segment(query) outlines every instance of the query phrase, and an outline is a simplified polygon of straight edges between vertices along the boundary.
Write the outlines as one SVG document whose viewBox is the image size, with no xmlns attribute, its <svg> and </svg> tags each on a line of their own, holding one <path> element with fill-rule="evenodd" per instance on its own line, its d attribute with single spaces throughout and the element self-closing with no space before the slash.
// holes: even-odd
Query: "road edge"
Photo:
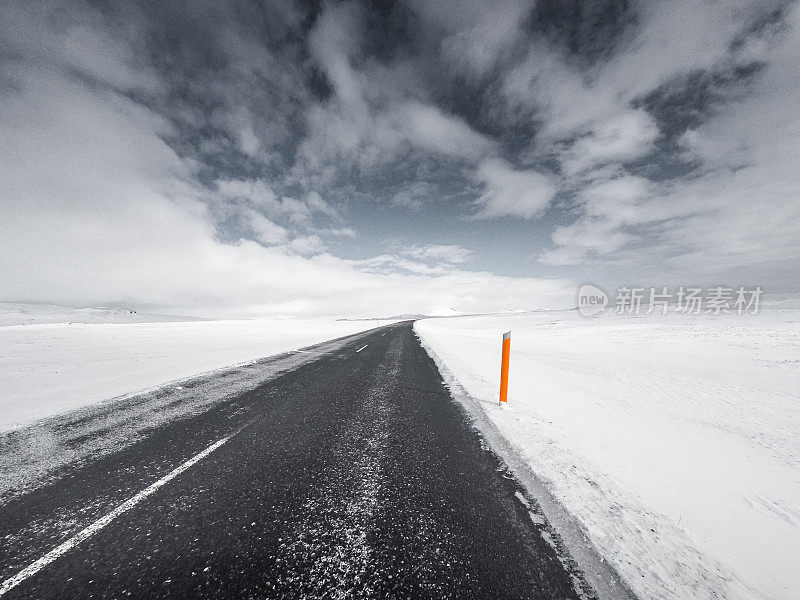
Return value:
<svg viewBox="0 0 800 600">
<path fill-rule="evenodd" d="M 0 432 L 0 506 L 57 480 L 70 468 L 83 467 L 110 454 L 147 439 L 154 430 L 168 423 L 194 418 L 233 398 L 279 377 L 285 373 L 320 359 L 376 331 L 377 327 L 291 350 L 285 351 L 207 371 L 101 401 L 37 420 L 23 427 Z M 173 407 L 170 411 L 162 410 L 166 404 Z"/>
<path fill-rule="evenodd" d="M 517 448 L 507 439 L 487 416 L 481 403 L 469 394 L 435 351 L 417 332 L 416 327 L 412 327 L 415 337 L 436 366 L 453 400 L 463 407 L 475 428 L 495 453 L 504 461 L 519 483 L 538 503 L 548 521 L 561 538 L 567 550 L 589 584 L 601 600 L 639 600 L 614 567 L 602 556 L 577 520 L 552 493 L 541 478 L 532 470 Z"/>
</svg>

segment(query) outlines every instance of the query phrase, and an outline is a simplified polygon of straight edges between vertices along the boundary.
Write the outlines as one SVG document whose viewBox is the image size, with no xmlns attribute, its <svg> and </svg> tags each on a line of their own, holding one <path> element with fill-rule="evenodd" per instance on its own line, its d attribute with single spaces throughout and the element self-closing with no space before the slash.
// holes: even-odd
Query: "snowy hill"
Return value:
<svg viewBox="0 0 800 600">
<path fill-rule="evenodd" d="M 0 302 L 0 327 L 33 324 L 62 323 L 141 323 L 191 321 L 200 320 L 194 317 L 144 313 L 131 309 L 108 307 L 90 307 L 78 308 L 47 304 Z"/>
</svg>

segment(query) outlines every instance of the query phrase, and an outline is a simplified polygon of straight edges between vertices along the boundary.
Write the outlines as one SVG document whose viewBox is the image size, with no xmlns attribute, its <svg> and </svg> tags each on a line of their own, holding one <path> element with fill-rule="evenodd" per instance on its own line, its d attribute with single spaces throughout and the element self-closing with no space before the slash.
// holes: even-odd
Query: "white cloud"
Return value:
<svg viewBox="0 0 800 600">
<path fill-rule="evenodd" d="M 23 2 L 5 2 L 2 7 L 3 17 L 0 21 L 0 37 L 16 50 L 24 55 L 29 66 L 44 66 L 54 62 L 60 70 L 79 72 L 86 78 L 118 90 L 129 91 L 150 92 L 164 88 L 157 76 L 147 65 L 137 64 L 135 54 L 129 46 L 109 31 L 100 13 L 87 6 L 78 16 L 69 7 L 45 2 L 34 4 Z M 58 22 L 58 27 L 52 27 L 53 20 Z M 133 29 L 124 33 L 136 33 Z"/>
<path fill-rule="evenodd" d="M 579 137 L 561 156 L 562 166 L 566 175 L 572 175 L 592 167 L 617 161 L 628 162 L 646 155 L 652 151 L 660 132 L 653 118 L 645 111 L 640 109 L 627 111 L 594 124 L 591 130 Z"/>
<path fill-rule="evenodd" d="M 280 222 L 287 226 L 299 228 L 305 231 L 319 232 L 320 228 L 313 226 L 314 215 L 322 215 L 329 219 L 339 220 L 339 216 L 334 208 L 325 201 L 318 192 L 311 191 L 301 200 L 286 196 L 278 197 L 267 182 L 259 179 L 239 180 L 221 179 L 214 182 L 218 194 L 209 201 L 222 213 L 223 217 L 232 216 L 240 216 L 252 222 L 253 228 L 261 234 L 256 239 L 265 243 L 280 243 L 286 241 L 287 232 Z M 347 231 L 345 235 L 350 236 L 353 231 Z"/>
<path fill-rule="evenodd" d="M 269 210 L 276 210 L 280 208 L 280 203 L 275 193 L 267 183 L 261 180 L 244 180 L 222 179 L 216 181 L 216 186 L 219 193 L 222 197 L 233 199 L 239 199 L 249 201 L 252 205 Z"/>
<path fill-rule="evenodd" d="M 289 236 L 287 230 L 271 221 L 260 213 L 248 207 L 237 207 L 237 211 L 245 221 L 245 225 L 254 236 L 256 240 L 264 244 L 271 245 L 284 243 L 288 241 Z"/>
<path fill-rule="evenodd" d="M 441 42 L 441 52 L 445 59 L 461 73 L 476 76 L 481 76 L 487 73 L 512 46 L 519 36 L 527 14 L 532 10 L 532 4 L 526 1 L 512 0 L 500 0 L 489 3 L 483 2 L 461 2 L 459 6 L 452 3 L 428 2 L 418 2 L 417 7 L 421 6 L 424 14 L 438 13 L 441 17 L 440 22 L 446 22 L 450 32 Z"/>
<path fill-rule="evenodd" d="M 600 258 L 607 261 L 629 262 L 631 256 L 625 256 L 623 251 L 628 243 L 644 240 L 643 234 L 636 233 L 636 227 L 647 227 L 649 236 L 646 251 L 639 247 L 631 251 L 633 257 L 638 256 L 644 260 L 653 260 L 655 253 L 664 250 L 656 236 L 664 229 L 679 226 L 680 219 L 706 211 L 706 206 L 701 203 L 678 201 L 669 197 L 670 185 L 657 185 L 644 177 L 627 175 L 607 176 L 603 173 L 577 195 L 577 207 L 580 217 L 571 224 L 556 228 L 550 235 L 555 247 L 539 255 L 540 262 L 552 265 L 573 265 L 596 262 Z"/>
<path fill-rule="evenodd" d="M 407 255 L 422 261 L 426 259 L 448 263 L 461 263 L 466 261 L 471 256 L 472 251 L 457 245 L 441 245 L 429 244 L 421 246 L 416 245 L 407 247 L 400 250 L 401 254 Z"/>
<path fill-rule="evenodd" d="M 363 95 L 363 84 L 362 77 L 351 65 L 351 58 L 355 55 L 360 43 L 361 24 L 363 17 L 362 8 L 354 2 L 343 2 L 335 4 L 327 4 L 315 23 L 309 35 L 309 46 L 315 60 L 321 65 L 336 91 L 337 95 L 350 112 L 363 112 L 367 110 Z"/>
<path fill-rule="evenodd" d="M 419 210 L 424 206 L 425 202 L 435 198 L 436 190 L 436 186 L 426 181 L 415 181 L 406 185 L 392 196 L 392 203 L 398 206 L 409 208 L 413 210 Z"/>
<path fill-rule="evenodd" d="M 231 202 L 236 206 L 246 203 L 276 220 L 284 218 L 298 224 L 306 224 L 310 222 L 311 210 L 305 203 L 290 197 L 278 197 L 267 183 L 262 180 L 217 180 L 215 184 L 220 197 Z"/>
<path fill-rule="evenodd" d="M 451 270 L 450 266 L 445 264 L 440 264 L 435 266 L 431 266 L 423 262 L 415 261 L 389 254 L 385 254 L 358 261 L 353 261 L 352 264 L 362 270 L 367 272 L 385 275 L 390 275 L 407 272 L 417 275 L 428 275 L 439 276 L 448 274 Z"/>
<path fill-rule="evenodd" d="M 396 127 L 413 146 L 444 155 L 475 160 L 489 152 L 493 145 L 491 141 L 473 130 L 462 120 L 444 113 L 436 107 L 415 102 L 408 102 L 398 110 Z"/>
<path fill-rule="evenodd" d="M 641 28 L 607 60 L 583 74 L 551 51 L 538 59 L 533 53 L 506 82 L 506 92 L 545 119 L 540 144 L 559 143 L 566 174 L 579 174 L 565 183 L 575 188 L 577 220 L 552 232 L 553 247 L 539 256 L 540 261 L 553 265 L 606 264 L 624 266 L 626 277 L 654 277 L 665 283 L 708 282 L 752 283 L 782 289 L 797 289 L 796 258 L 800 251 L 800 184 L 795 166 L 800 162 L 800 131 L 793 124 L 800 121 L 795 94 L 800 82 L 796 65 L 800 59 L 800 20 L 797 4 L 787 5 L 780 20 L 744 35 L 745 28 L 759 15 L 766 16 L 774 5 L 755 2 L 681 2 L 641 6 Z M 679 138 L 686 157 L 699 166 L 692 174 L 654 182 L 625 175 L 625 167 L 600 168 L 610 161 L 623 163 L 646 156 L 659 133 L 646 113 L 631 110 L 632 101 L 679 75 L 717 69 L 730 73 L 737 67 L 748 67 L 756 63 L 764 67 L 729 96 L 720 95 L 702 123 Z M 570 146 L 563 141 L 588 131 L 593 132 Z M 621 116 L 632 119 L 627 124 L 604 128 Z"/>
<path fill-rule="evenodd" d="M 292 239 L 289 245 L 289 247 L 292 251 L 302 255 L 316 255 L 321 254 L 325 251 L 326 247 L 323 241 L 316 235 L 306 235 Z"/>
<path fill-rule="evenodd" d="M 549 177 L 533 170 L 516 170 L 507 163 L 499 159 L 489 159 L 480 163 L 474 178 L 484 186 L 483 194 L 476 200 L 478 210 L 473 217 L 480 219 L 488 219 L 509 216 L 527 219 L 541 214 L 548 205 L 556 193 L 556 187 Z"/>
<path fill-rule="evenodd" d="M 346 164 L 366 170 L 392 163 L 410 152 L 420 152 L 450 159 L 475 162 L 494 149 L 492 140 L 476 131 L 462 119 L 446 112 L 427 99 L 414 65 L 399 60 L 386 64 L 370 60 L 357 60 L 357 51 L 362 42 L 363 10 L 357 5 L 350 3 L 328 4 L 316 21 L 308 39 L 315 63 L 322 69 L 333 88 L 333 96 L 310 106 L 306 112 L 308 132 L 298 151 L 297 177 L 305 184 L 324 185 Z"/>
<path fill-rule="evenodd" d="M 542 263 L 552 265 L 574 265 L 591 263 L 596 255 L 607 255 L 620 250 L 626 244 L 637 239 L 635 235 L 621 230 L 618 226 L 606 219 L 590 218 L 584 217 L 570 225 L 557 228 L 550 234 L 555 248 L 540 254 L 539 259 Z"/>
<path fill-rule="evenodd" d="M 740 36 L 747 25 L 779 5 L 777 1 L 749 0 L 677 0 L 667 3 L 640 3 L 634 6 L 637 22 L 635 34 L 624 36 L 609 58 L 585 69 L 558 50 L 541 40 L 531 43 L 526 59 L 504 74 L 501 92 L 515 108 L 529 111 L 543 121 L 539 136 L 541 144 L 567 138 L 577 132 L 586 131 L 630 108 L 633 101 L 677 76 L 707 69 L 729 60 L 731 45 Z"/>
<path fill-rule="evenodd" d="M 304 201 L 311 211 L 317 212 L 332 218 L 337 218 L 338 215 L 335 209 L 323 199 L 321 195 L 316 190 L 308 193 Z"/>
<path fill-rule="evenodd" d="M 317 229 L 317 233 L 320 235 L 325 235 L 334 237 L 349 238 L 357 238 L 357 233 L 354 229 L 347 227 L 335 227 L 333 228 L 325 228 Z"/>
</svg>

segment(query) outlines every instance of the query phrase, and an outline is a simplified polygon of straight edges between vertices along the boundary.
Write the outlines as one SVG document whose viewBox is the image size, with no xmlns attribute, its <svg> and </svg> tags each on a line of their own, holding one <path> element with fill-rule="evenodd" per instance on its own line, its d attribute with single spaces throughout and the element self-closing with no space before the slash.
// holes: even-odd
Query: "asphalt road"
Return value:
<svg viewBox="0 0 800 600">
<path fill-rule="evenodd" d="M 376 330 L 199 415 L 171 421 L 122 451 L 64 470 L 56 480 L 0 506 L 0 593 L 3 598 L 453 598 L 574 598 L 592 596 L 542 516 L 468 422 L 407 322 Z"/>
</svg>

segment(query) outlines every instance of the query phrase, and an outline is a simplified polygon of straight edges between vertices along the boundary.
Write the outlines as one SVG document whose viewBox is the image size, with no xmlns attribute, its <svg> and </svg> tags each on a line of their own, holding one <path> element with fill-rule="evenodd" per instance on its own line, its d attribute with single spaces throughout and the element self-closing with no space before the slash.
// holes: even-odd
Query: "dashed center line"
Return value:
<svg viewBox="0 0 800 600">
<path fill-rule="evenodd" d="M 0 584 L 0 597 L 28 578 L 34 575 L 51 563 L 105 527 L 115 519 L 135 506 L 160 488 L 210 454 L 228 441 L 233 436 L 228 436 L 219 440 L 186 461 L 162 478 L 118 506 L 109 513 L 95 521 L 84 529 L 20 571 L 14 576 L 7 579 Z"/>
<path fill-rule="evenodd" d="M 364 345 L 364 346 L 356 350 L 355 352 L 358 353 L 365 349 L 368 345 Z"/>
</svg>

